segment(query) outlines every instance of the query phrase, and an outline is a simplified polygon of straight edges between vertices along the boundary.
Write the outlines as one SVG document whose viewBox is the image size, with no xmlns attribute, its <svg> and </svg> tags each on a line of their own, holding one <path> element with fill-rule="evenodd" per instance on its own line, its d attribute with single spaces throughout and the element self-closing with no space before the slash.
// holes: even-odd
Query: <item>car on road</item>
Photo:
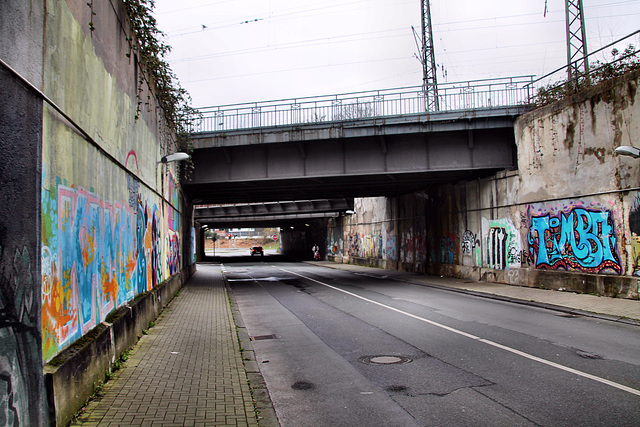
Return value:
<svg viewBox="0 0 640 427">
<path fill-rule="evenodd" d="M 250 250 L 251 256 L 258 255 L 264 256 L 264 252 L 262 247 L 260 246 L 252 246 Z"/>
</svg>

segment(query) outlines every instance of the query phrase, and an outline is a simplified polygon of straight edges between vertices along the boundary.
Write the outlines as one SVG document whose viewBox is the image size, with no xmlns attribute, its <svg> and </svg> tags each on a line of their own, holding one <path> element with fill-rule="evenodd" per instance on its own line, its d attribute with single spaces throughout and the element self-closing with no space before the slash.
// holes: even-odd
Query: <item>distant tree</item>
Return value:
<svg viewBox="0 0 640 427">
<path fill-rule="evenodd" d="M 369 101 L 364 103 L 354 103 L 343 105 L 336 107 L 338 109 L 334 113 L 334 120 L 350 120 L 371 117 L 375 116 L 373 105 Z"/>
</svg>

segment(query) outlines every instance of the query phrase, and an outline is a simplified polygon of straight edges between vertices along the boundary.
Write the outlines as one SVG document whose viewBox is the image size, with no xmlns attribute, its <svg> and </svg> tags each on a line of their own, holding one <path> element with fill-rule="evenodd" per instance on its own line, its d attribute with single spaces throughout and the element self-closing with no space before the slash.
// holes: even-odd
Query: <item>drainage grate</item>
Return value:
<svg viewBox="0 0 640 427">
<path fill-rule="evenodd" d="M 403 364 L 409 363 L 413 360 L 406 356 L 390 355 L 376 355 L 372 356 L 364 356 L 359 359 L 360 362 L 365 364 L 372 365 L 382 365 Z"/>
<path fill-rule="evenodd" d="M 272 334 L 268 335 L 262 335 L 250 337 L 250 340 L 253 341 L 266 340 L 275 339 L 277 338 L 276 335 Z"/>
</svg>

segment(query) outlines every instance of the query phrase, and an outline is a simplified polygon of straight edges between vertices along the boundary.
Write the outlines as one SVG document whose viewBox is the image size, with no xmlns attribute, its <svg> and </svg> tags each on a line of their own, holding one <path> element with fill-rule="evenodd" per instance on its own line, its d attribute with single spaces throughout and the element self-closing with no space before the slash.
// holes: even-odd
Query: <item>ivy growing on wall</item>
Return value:
<svg viewBox="0 0 640 427">
<path fill-rule="evenodd" d="M 132 32 L 134 36 L 130 42 L 135 43 L 133 48 L 138 51 L 139 61 L 142 67 L 148 74 L 150 84 L 155 87 L 157 100 L 172 130 L 177 136 L 178 148 L 182 151 L 191 152 L 190 140 L 188 136 L 191 122 L 199 116 L 198 111 L 191 106 L 191 98 L 186 90 L 178 85 L 176 77 L 165 58 L 172 48 L 160 40 L 165 34 L 158 29 L 157 22 L 153 14 L 154 0 L 123 0 L 128 14 Z M 138 91 L 139 98 L 141 91 L 141 82 L 145 81 L 141 75 Z M 187 172 L 193 168 L 192 163 L 186 163 Z M 142 104 L 141 98 L 138 105 Z"/>
<path fill-rule="evenodd" d="M 91 18 L 89 23 L 89 27 L 91 31 L 92 35 L 94 30 L 95 32 L 95 24 L 93 21 L 94 17 L 96 14 L 94 11 L 94 0 L 91 0 L 91 1 L 87 3 L 87 5 L 90 9 Z"/>
</svg>

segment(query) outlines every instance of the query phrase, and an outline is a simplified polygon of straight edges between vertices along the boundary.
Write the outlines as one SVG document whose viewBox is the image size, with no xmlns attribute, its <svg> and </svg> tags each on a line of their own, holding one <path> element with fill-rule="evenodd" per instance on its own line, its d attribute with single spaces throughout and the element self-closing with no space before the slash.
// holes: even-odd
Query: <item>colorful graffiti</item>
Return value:
<svg viewBox="0 0 640 427">
<path fill-rule="evenodd" d="M 179 234 L 173 228 L 178 221 L 176 214 L 168 215 L 168 223 L 163 232 L 160 222 L 161 217 L 157 206 L 145 203 L 138 194 L 134 203 L 131 193 L 140 186 L 131 176 L 128 180 L 129 198 L 123 203 L 112 203 L 101 199 L 92 192 L 81 188 L 76 189 L 56 178 L 56 185 L 42 191 L 42 236 L 41 259 L 42 291 L 42 329 L 44 359 L 48 359 L 77 339 L 104 319 L 109 312 L 139 294 L 151 289 L 168 276 L 178 272 L 181 267 Z M 161 247 L 163 233 L 166 237 L 165 248 Z"/>
<path fill-rule="evenodd" d="M 347 242 L 346 252 L 349 256 L 353 256 L 357 257 L 360 256 L 361 246 L 361 235 L 353 230 L 351 230 L 347 237 Z"/>
<path fill-rule="evenodd" d="M 376 246 L 377 236 L 373 236 L 369 234 L 361 236 L 362 244 L 362 253 L 364 257 L 376 257 Z"/>
<path fill-rule="evenodd" d="M 439 237 L 434 237 L 429 239 L 430 258 L 432 263 L 447 264 L 454 264 L 456 260 L 456 248 L 457 248 L 459 239 L 457 235 L 453 233 L 446 233 Z"/>
<path fill-rule="evenodd" d="M 394 235 L 389 235 L 387 238 L 385 250 L 385 255 L 386 259 L 393 261 L 397 261 L 398 260 L 397 249 L 397 237 Z"/>
<path fill-rule="evenodd" d="M 554 216 L 549 213 L 542 215 L 531 215 L 530 227 L 528 235 L 529 253 L 536 268 L 551 269 L 578 270 L 591 273 L 600 273 L 611 272 L 622 275 L 622 269 L 617 252 L 617 239 L 610 210 L 598 210 L 573 207 L 561 212 Z"/>
<path fill-rule="evenodd" d="M 426 261 L 427 253 L 427 244 L 425 236 L 421 234 L 415 234 L 411 232 L 409 233 L 403 234 L 401 249 L 401 257 L 404 261 L 409 263 Z"/>
<path fill-rule="evenodd" d="M 519 232 L 509 218 L 494 220 L 489 220 L 488 233 L 486 237 L 487 257 L 487 267 L 497 269 L 504 269 L 521 266 L 521 252 L 522 246 Z"/>
<path fill-rule="evenodd" d="M 438 255 L 438 262 L 444 264 L 454 264 L 456 250 L 457 246 L 458 236 L 452 233 L 447 233 L 441 237 L 439 246 Z"/>
<path fill-rule="evenodd" d="M 634 201 L 630 209 L 628 218 L 629 228 L 631 232 L 631 238 L 630 240 L 632 252 L 632 274 L 635 276 L 640 276 L 640 194 L 636 194 Z"/>
<path fill-rule="evenodd" d="M 462 254 L 465 256 L 475 256 L 475 265 L 481 265 L 481 261 L 480 240 L 478 239 L 476 234 L 469 230 L 467 230 L 463 233 L 462 240 Z"/>
<path fill-rule="evenodd" d="M 191 236 L 190 243 L 190 253 L 189 260 L 190 258 L 189 264 L 191 265 L 195 263 L 196 263 L 196 229 L 193 227 L 191 227 L 190 232 Z"/>
<path fill-rule="evenodd" d="M 366 258 L 376 258 L 380 256 L 380 250 L 381 240 L 378 234 L 370 234 L 358 233 L 352 230 L 347 237 L 347 253 L 349 256 Z"/>
</svg>

